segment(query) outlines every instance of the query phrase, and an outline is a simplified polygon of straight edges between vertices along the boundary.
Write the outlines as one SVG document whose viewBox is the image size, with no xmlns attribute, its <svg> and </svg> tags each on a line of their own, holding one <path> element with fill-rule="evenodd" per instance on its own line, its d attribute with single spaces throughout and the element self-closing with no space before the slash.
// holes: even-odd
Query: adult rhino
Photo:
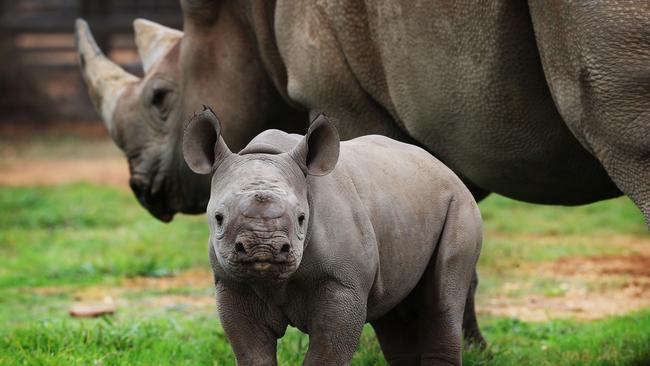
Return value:
<svg viewBox="0 0 650 366">
<path fill-rule="evenodd" d="M 370 133 L 383 134 L 423 146 L 459 174 L 479 199 L 490 191 L 527 202 L 573 205 L 587 203 L 620 195 L 621 191 L 633 199 L 648 220 L 650 213 L 650 78 L 650 2 L 628 2 L 496 1 L 485 3 L 431 1 L 419 3 L 397 1 L 265 2 L 184 0 L 185 34 L 146 22 L 136 25 L 136 40 L 144 61 L 146 77 L 139 79 L 128 74 L 106 59 L 97 48 L 84 21 L 77 22 L 78 46 L 90 94 L 117 144 L 126 152 L 131 166 L 133 191 L 155 216 L 168 222 L 175 212 L 203 212 L 209 192 L 207 179 L 192 174 L 181 159 L 180 142 L 183 121 L 202 104 L 211 104 L 226 123 L 222 134 L 231 147 L 242 148 L 252 136 L 269 127 L 304 132 L 307 119 L 300 111 L 326 111 L 336 119 L 343 140 Z"/>
<path fill-rule="evenodd" d="M 491 192 L 534 203 L 577 205 L 621 195 L 621 191 L 633 199 L 650 223 L 650 79 L 650 2 L 493 1 L 489 2 L 403 1 L 229 1 L 183 0 L 184 34 L 145 21 L 136 26 L 136 40 L 145 65 L 144 79 L 129 75 L 107 59 L 96 46 L 85 22 L 77 22 L 78 49 L 91 97 L 113 137 L 129 158 L 132 189 L 145 208 L 162 221 L 170 221 L 176 212 L 203 213 L 209 196 L 209 179 L 193 174 L 182 160 L 181 139 L 184 121 L 203 104 L 212 105 L 223 120 L 222 135 L 232 149 L 239 149 L 261 131 L 271 127 L 291 131 L 305 132 L 308 112 L 325 111 L 336 120 L 342 140 L 373 133 L 381 134 L 424 147 L 462 177 L 478 200 Z"/>
</svg>

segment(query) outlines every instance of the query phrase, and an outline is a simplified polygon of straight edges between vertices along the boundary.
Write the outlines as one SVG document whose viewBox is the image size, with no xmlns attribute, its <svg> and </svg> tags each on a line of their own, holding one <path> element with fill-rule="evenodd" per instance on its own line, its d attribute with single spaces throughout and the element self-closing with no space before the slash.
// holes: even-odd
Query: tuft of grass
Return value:
<svg viewBox="0 0 650 366">
<path fill-rule="evenodd" d="M 626 197 L 617 198 L 580 206 L 569 207 L 541 205 L 515 201 L 493 193 L 479 204 L 486 233 L 532 234 L 551 235 L 580 235 L 593 236 L 597 235 L 634 234 L 646 235 L 649 231 L 638 208 Z"/>
<path fill-rule="evenodd" d="M 185 315 L 169 311 L 163 315 L 142 317 L 132 315 L 88 320 L 57 319 L 35 321 L 21 327 L 0 328 L 0 365 L 42 364 L 53 365 L 80 364 L 109 365 L 234 365 L 232 353 L 226 337 L 214 315 L 200 314 Z M 484 351 L 474 348 L 465 348 L 463 355 L 464 365 L 514 365 L 647 365 L 650 360 L 650 310 L 594 322 L 554 321 L 543 323 L 531 323 L 505 318 L 490 318 L 483 321 L 483 329 L 491 346 Z M 279 365 L 299 365 L 304 357 L 309 341 L 309 337 L 290 327 L 278 344 Z M 371 327 L 366 325 L 358 348 L 351 365 L 386 365 Z"/>
<path fill-rule="evenodd" d="M 483 329 L 491 345 L 487 350 L 469 349 L 464 352 L 464 364 L 469 365 L 497 365 L 501 366 L 520 365 L 644 365 L 650 364 L 650 310 L 591 322 L 579 322 L 568 320 L 558 320 L 542 323 L 532 323 L 506 318 L 492 318 L 483 321 Z"/>
<path fill-rule="evenodd" d="M 219 327 L 209 326 L 215 322 L 205 317 L 198 317 L 190 319 L 159 318 L 133 319 L 118 322 L 108 318 L 79 321 L 70 320 L 40 321 L 11 332 L 4 331 L 0 339 L 0 365 L 61 365 L 76 364 L 99 365 L 204 365 L 218 364 L 223 365 L 234 364 L 228 355 L 229 345 L 223 332 Z"/>
<path fill-rule="evenodd" d="M 73 184 L 50 188 L 32 187 L 0 188 L 0 288 L 70 284 L 87 284 L 101 282 L 114 278 L 136 276 L 165 276 L 176 270 L 197 267 L 208 268 L 207 251 L 208 228 L 203 217 L 177 217 L 173 225 L 167 225 L 154 219 L 138 205 L 129 193 L 106 187 L 98 187 L 85 184 Z"/>
</svg>

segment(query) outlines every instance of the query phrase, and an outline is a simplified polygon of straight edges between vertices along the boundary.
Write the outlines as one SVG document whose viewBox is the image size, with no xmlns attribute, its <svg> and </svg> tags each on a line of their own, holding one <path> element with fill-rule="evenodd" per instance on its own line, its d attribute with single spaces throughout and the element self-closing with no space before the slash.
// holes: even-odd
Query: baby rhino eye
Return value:
<svg viewBox="0 0 650 366">
<path fill-rule="evenodd" d="M 298 218 L 298 222 L 300 226 L 304 226 L 303 225 L 305 219 L 305 215 L 304 214 L 300 214 Z"/>
<path fill-rule="evenodd" d="M 218 225 L 222 225 L 224 217 L 223 216 L 221 213 L 216 213 L 215 216 L 216 221 Z"/>
</svg>

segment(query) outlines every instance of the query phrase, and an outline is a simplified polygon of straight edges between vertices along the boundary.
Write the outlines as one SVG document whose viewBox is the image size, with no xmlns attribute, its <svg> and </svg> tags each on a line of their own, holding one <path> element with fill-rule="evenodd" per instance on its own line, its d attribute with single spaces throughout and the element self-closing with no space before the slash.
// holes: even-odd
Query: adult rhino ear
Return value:
<svg viewBox="0 0 650 366">
<path fill-rule="evenodd" d="M 215 170 L 223 160 L 231 154 L 231 152 L 220 135 L 221 128 L 218 118 L 210 107 L 203 106 L 203 110 L 192 117 L 185 126 L 183 138 L 183 153 L 185 161 L 192 171 L 198 174 L 208 174 Z"/>
<path fill-rule="evenodd" d="M 304 137 L 289 153 L 292 158 L 301 168 L 305 174 L 317 176 L 322 176 L 328 174 L 335 168 L 339 155 L 340 142 L 338 133 L 332 122 L 324 115 L 320 113 L 310 125 L 307 133 Z"/>
</svg>

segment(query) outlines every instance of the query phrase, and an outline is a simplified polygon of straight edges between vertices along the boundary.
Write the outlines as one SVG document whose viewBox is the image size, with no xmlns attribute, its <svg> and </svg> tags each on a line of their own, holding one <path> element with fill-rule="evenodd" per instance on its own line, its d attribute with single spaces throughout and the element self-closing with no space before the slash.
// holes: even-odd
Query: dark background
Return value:
<svg viewBox="0 0 650 366">
<path fill-rule="evenodd" d="M 182 15 L 178 0 L 0 0 L 0 123 L 17 127 L 34 124 L 40 125 L 61 122 L 98 122 L 99 118 L 92 107 L 80 74 L 74 38 L 74 20 L 80 17 L 87 20 L 99 45 L 107 56 L 134 74 L 141 76 L 142 72 L 133 37 L 132 21 L 141 17 L 178 29 L 182 29 Z"/>
</svg>

